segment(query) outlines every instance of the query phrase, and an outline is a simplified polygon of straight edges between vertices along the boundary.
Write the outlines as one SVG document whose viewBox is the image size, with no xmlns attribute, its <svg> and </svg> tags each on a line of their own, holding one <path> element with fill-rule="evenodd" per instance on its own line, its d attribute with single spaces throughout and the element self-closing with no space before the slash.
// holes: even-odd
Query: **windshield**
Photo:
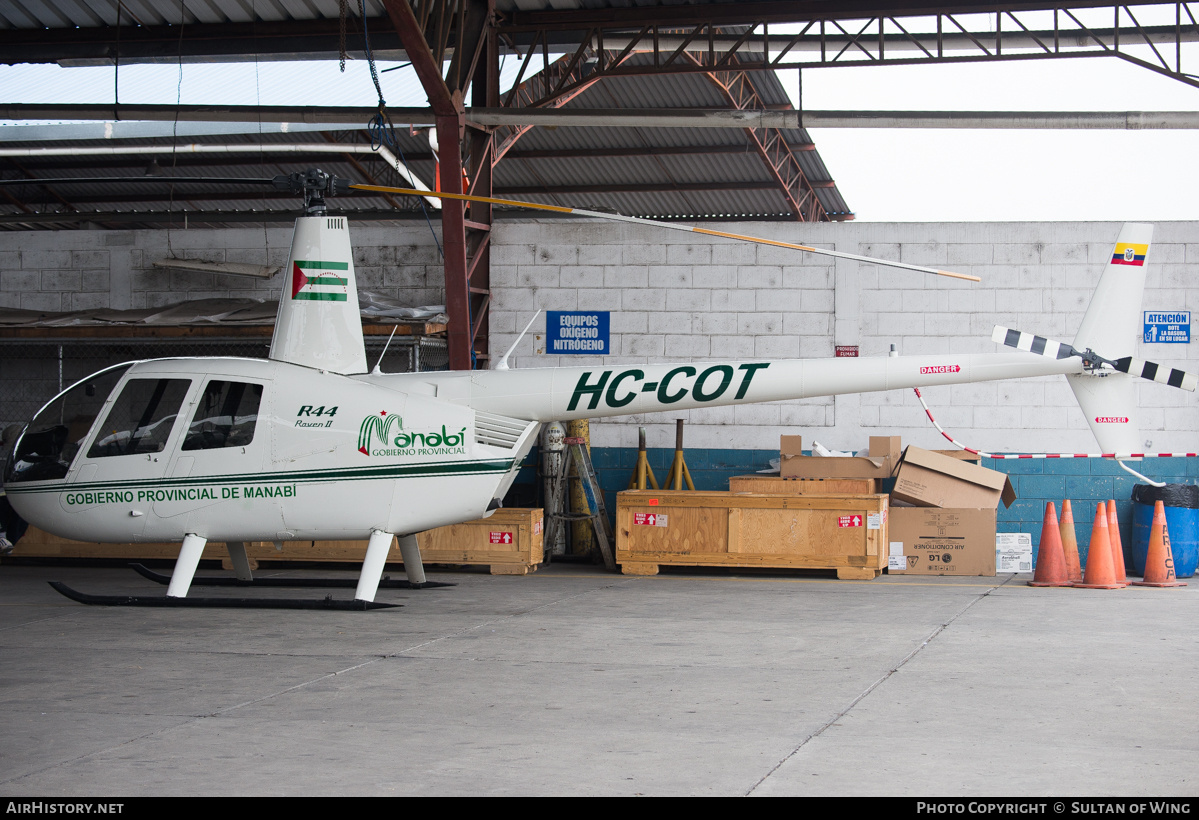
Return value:
<svg viewBox="0 0 1199 820">
<path fill-rule="evenodd" d="M 27 426 L 17 445 L 6 469 L 5 482 L 51 480 L 65 477 L 75 456 L 109 395 L 132 364 L 126 363 L 99 372 L 77 383 L 61 393 L 44 406 Z"/>
</svg>

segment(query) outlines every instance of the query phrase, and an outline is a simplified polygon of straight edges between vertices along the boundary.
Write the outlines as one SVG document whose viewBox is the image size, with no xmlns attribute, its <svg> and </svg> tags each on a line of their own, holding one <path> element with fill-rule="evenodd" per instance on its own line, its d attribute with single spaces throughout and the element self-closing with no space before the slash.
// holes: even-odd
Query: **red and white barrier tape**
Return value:
<svg viewBox="0 0 1199 820">
<path fill-rule="evenodd" d="M 996 454 L 984 452 L 967 446 L 951 437 L 936 421 L 918 388 L 913 388 L 930 421 L 945 438 L 957 447 L 985 458 L 1000 459 L 1058 459 L 1097 458 L 1114 459 L 1126 471 L 1155 486 L 1164 486 L 1158 482 L 1153 481 L 1138 473 L 1122 463 L 1121 459 L 1144 458 L 1158 457 L 1162 458 L 1175 457 L 1199 457 L 1199 453 L 1128 453 L 1124 454 L 1112 453 L 1083 454 L 1079 453 Z"/>
</svg>

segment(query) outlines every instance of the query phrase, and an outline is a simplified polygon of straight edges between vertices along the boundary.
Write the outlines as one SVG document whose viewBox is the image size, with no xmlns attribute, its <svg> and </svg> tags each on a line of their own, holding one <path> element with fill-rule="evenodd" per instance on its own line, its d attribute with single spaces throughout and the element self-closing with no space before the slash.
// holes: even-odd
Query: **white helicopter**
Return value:
<svg viewBox="0 0 1199 820">
<path fill-rule="evenodd" d="M 307 216 L 298 218 L 268 359 L 181 358 L 138 361 L 111 367 L 74 384 L 47 403 L 25 427 L 7 467 L 4 486 L 17 513 L 35 525 L 63 537 L 102 542 L 182 541 L 165 600 L 71 595 L 90 603 L 201 603 L 186 597 L 207 541 L 225 542 L 238 578 L 251 579 L 244 541 L 369 539 L 353 601 L 308 603 L 335 608 L 372 608 L 393 537 L 397 536 L 410 584 L 425 584 L 415 533 L 488 515 L 497 508 L 545 422 L 1065 373 L 1104 452 L 1132 455 L 1140 442 L 1130 373 L 1194 391 L 1195 376 L 1132 359 L 1152 229 L 1149 225 L 1125 224 L 1072 346 L 999 327 L 994 338 L 1023 352 L 809 360 L 768 360 L 508 370 L 505 356 L 496 370 L 387 374 L 367 369 L 347 220 L 327 214 L 323 198 L 345 183 L 309 170 L 302 181 Z M 935 273 L 946 272 L 790 244 L 802 250 Z M 675 225 L 574 209 L 574 214 L 680 228 Z M 751 241 L 783 243 L 701 229 L 687 229 Z M 487 198 L 517 207 L 552 208 Z M 429 197 L 428 191 L 381 189 Z M 446 198 L 485 199 L 443 192 Z"/>
</svg>

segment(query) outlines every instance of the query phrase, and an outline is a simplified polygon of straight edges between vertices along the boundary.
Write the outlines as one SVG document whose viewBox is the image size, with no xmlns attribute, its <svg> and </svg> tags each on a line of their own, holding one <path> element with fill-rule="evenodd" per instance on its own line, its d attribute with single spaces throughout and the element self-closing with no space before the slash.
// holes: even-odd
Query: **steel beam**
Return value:
<svg viewBox="0 0 1199 820">
<path fill-rule="evenodd" d="M 449 9 L 445 0 L 426 6 L 426 11 L 438 10 L 437 24 L 430 30 L 430 20 L 419 23 L 408 0 L 381 0 L 385 7 L 428 97 L 437 128 L 440 175 L 440 190 L 450 193 L 462 193 L 462 133 L 465 123 L 462 90 L 451 90 L 442 75 L 442 62 L 434 57 L 434 49 L 443 57 L 449 32 L 444 20 Z M 457 200 L 446 200 L 442 208 L 442 247 L 444 255 L 444 283 L 448 322 L 449 367 L 453 370 L 468 370 L 473 368 L 471 333 L 472 328 L 468 274 L 464 203 Z"/>
<path fill-rule="evenodd" d="M 598 109 L 510 108 L 477 106 L 464 109 L 463 120 L 484 127 L 510 126 L 704 128 L 939 128 L 1192 130 L 1199 127 L 1199 111 L 1095 111 L 1085 112 L 1013 111 L 960 111 L 809 110 L 803 111 L 769 109 L 747 110 L 658 108 L 652 109 Z M 376 108 L 231 106 L 218 109 L 208 106 L 122 106 L 116 111 L 122 120 L 169 121 L 176 119 L 195 121 L 260 122 L 296 122 L 305 117 L 308 122 L 343 123 L 350 121 L 360 124 L 378 112 Z M 0 104 L 0 119 L 20 120 L 61 119 L 111 121 L 115 113 L 112 106 L 78 105 Z M 388 109 L 394 122 L 427 126 L 436 123 L 429 109 Z M 246 153 L 257 153 L 262 149 L 256 144 L 246 144 Z M 721 151 L 699 147 L 695 152 Z M 671 154 L 675 149 L 652 149 Z M 408 158 L 429 158 L 423 153 Z"/>
</svg>

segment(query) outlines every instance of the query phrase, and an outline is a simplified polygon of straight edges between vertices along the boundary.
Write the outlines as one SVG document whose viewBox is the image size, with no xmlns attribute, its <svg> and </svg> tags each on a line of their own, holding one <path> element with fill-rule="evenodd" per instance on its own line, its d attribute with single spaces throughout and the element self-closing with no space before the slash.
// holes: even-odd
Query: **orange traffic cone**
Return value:
<svg viewBox="0 0 1199 820">
<path fill-rule="evenodd" d="M 1106 507 L 1109 539 L 1111 543 L 1113 558 L 1113 565 L 1116 581 L 1123 586 L 1128 586 L 1128 581 L 1125 568 L 1125 562 L 1120 533 L 1115 500 L 1108 500 Z"/>
<path fill-rule="evenodd" d="M 1134 585 L 1158 587 L 1178 587 L 1188 585 L 1176 579 L 1174 566 L 1163 502 L 1159 500 L 1155 504 L 1143 581 L 1130 582 Z"/>
<path fill-rule="evenodd" d="M 1094 589 L 1118 589 L 1123 587 L 1115 580 L 1112 551 L 1108 533 L 1106 509 L 1104 502 L 1098 502 L 1088 552 L 1084 581 L 1072 583 L 1072 587 Z"/>
<path fill-rule="evenodd" d="M 1068 499 L 1063 501 L 1062 516 L 1060 522 L 1060 536 L 1063 547 L 1069 580 L 1073 582 L 1081 582 L 1083 577 L 1076 536 L 1071 503 Z"/>
<path fill-rule="evenodd" d="M 1034 579 L 1026 583 L 1035 587 L 1060 587 L 1071 586 L 1054 502 L 1047 502 L 1046 505 Z"/>
</svg>

